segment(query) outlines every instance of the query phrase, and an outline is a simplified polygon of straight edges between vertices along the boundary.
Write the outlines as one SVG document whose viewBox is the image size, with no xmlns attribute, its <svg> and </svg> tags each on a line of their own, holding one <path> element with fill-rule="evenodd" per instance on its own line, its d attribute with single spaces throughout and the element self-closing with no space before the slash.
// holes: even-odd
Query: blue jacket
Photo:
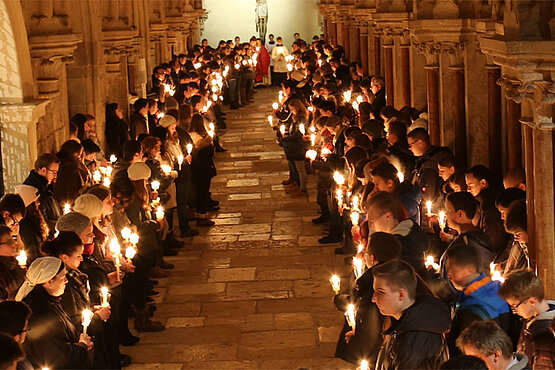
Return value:
<svg viewBox="0 0 555 370">
<path fill-rule="evenodd" d="M 502 282 L 490 280 L 492 279 L 483 273 L 481 273 L 479 277 L 472 281 L 461 293 L 455 307 L 455 311 L 464 310 L 470 311 L 479 316 L 484 320 L 494 319 L 500 315 L 509 312 L 509 305 L 497 294 Z"/>
</svg>

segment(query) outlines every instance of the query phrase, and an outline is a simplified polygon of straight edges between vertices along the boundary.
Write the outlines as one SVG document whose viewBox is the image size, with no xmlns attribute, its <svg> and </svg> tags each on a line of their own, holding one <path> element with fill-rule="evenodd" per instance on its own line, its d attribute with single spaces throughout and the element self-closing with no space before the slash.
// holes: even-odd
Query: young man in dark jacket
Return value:
<svg viewBox="0 0 555 370">
<path fill-rule="evenodd" d="M 445 335 L 450 325 L 450 311 L 447 305 L 431 295 L 416 296 L 417 278 L 413 268 L 405 262 L 396 260 L 388 262 L 373 268 L 374 284 L 373 282 L 374 294 L 372 300 L 378 307 L 381 314 L 389 317 L 391 323 L 384 333 L 384 342 L 378 356 L 375 368 L 379 370 L 392 369 L 435 369 L 448 358 L 448 351 L 445 340 Z"/>
<path fill-rule="evenodd" d="M 545 293 L 542 281 L 533 272 L 526 270 L 518 270 L 509 274 L 500 289 L 498 293 L 509 305 L 513 311 L 525 320 L 521 333 L 517 347 L 517 351 L 526 355 L 533 368 L 550 369 L 555 369 L 555 340 L 551 328 L 553 320 L 555 317 L 555 301 L 545 299 Z"/>
<path fill-rule="evenodd" d="M 24 184 L 32 186 L 38 189 L 39 199 L 40 204 L 39 209 L 49 228 L 51 236 L 54 235 L 56 222 L 62 213 L 59 205 L 54 196 L 52 185 L 56 180 L 60 164 L 60 160 L 54 155 L 49 153 L 45 153 L 38 157 L 34 165 L 34 170 L 32 170 L 24 182 Z"/>
</svg>

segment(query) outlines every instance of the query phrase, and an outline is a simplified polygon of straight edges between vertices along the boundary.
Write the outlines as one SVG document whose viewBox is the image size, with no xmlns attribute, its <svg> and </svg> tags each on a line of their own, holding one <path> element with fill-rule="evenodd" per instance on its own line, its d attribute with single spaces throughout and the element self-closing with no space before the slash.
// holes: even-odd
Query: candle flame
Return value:
<svg viewBox="0 0 555 370">
<path fill-rule="evenodd" d="M 333 175 L 333 178 L 335 182 L 339 185 L 343 185 L 345 181 L 345 177 L 338 171 L 335 171 Z"/>
</svg>

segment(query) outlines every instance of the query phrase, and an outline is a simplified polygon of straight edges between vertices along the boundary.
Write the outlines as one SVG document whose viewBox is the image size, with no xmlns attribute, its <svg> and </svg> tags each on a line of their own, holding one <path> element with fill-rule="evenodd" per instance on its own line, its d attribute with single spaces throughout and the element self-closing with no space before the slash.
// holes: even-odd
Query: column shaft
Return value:
<svg viewBox="0 0 555 370">
<path fill-rule="evenodd" d="M 502 157 L 500 154 L 502 150 L 501 134 L 502 130 L 501 109 L 501 89 L 497 82 L 500 77 L 500 68 L 497 66 L 486 66 L 488 73 L 488 132 L 489 166 L 490 170 L 499 176 L 502 174 Z"/>
<path fill-rule="evenodd" d="M 386 95 L 386 99 L 387 105 L 394 106 L 394 91 L 393 68 L 393 45 L 384 45 L 385 55 L 385 73 Z"/>
<path fill-rule="evenodd" d="M 372 71 L 374 75 L 381 75 L 381 37 L 377 35 L 378 36 L 374 36 L 374 70 Z"/>
<path fill-rule="evenodd" d="M 453 93 L 451 96 L 452 101 L 450 103 L 451 108 L 453 111 L 453 123 L 454 145 L 454 154 L 457 161 L 458 168 L 467 168 L 467 149 L 466 128 L 465 105 L 465 92 L 464 71 L 464 67 L 451 67 L 450 70 Z"/>
<path fill-rule="evenodd" d="M 521 105 L 509 99 L 507 101 L 507 125 L 508 147 L 508 162 L 509 168 L 518 168 L 522 167 L 522 138 L 520 118 L 521 116 Z"/>
<path fill-rule="evenodd" d="M 350 27 L 350 48 L 351 46 L 350 58 L 351 62 L 360 62 L 361 58 L 360 57 L 360 29 L 356 26 L 354 25 Z"/>
<path fill-rule="evenodd" d="M 360 35 L 360 45 L 361 61 L 364 75 L 368 75 L 369 71 L 369 64 L 368 66 L 369 58 L 368 37 L 368 33 L 364 33 Z"/>
<path fill-rule="evenodd" d="M 439 66 L 425 66 L 426 74 L 427 96 L 428 122 L 428 129 L 431 143 L 434 145 L 440 145 L 440 134 L 439 111 L 439 88 L 438 84 L 439 80 Z"/>
<path fill-rule="evenodd" d="M 411 106 L 411 95 L 410 72 L 410 50 L 409 46 L 401 46 L 401 68 L 402 90 L 402 106 Z"/>
</svg>

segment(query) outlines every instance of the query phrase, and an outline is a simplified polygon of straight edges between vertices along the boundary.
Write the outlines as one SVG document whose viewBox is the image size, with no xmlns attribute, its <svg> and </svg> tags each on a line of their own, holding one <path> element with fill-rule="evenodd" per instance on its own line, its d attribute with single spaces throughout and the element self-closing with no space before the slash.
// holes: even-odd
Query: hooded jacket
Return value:
<svg viewBox="0 0 555 370">
<path fill-rule="evenodd" d="M 428 234 L 421 229 L 412 219 L 407 219 L 402 221 L 389 232 L 398 237 L 402 244 L 401 259 L 411 265 L 419 275 L 423 276 L 426 270 L 424 262 L 426 252 L 429 248 L 430 240 Z"/>
<path fill-rule="evenodd" d="M 555 301 L 548 301 L 550 309 L 547 311 L 527 321 L 522 329 L 521 336 L 518 343 L 517 351 L 526 355 L 534 369 L 555 369 L 555 340 L 551 328 L 551 324 L 555 316 Z"/>
<path fill-rule="evenodd" d="M 448 351 L 444 337 L 450 326 L 450 311 L 448 306 L 438 299 L 432 296 L 418 296 L 413 304 L 403 314 L 399 320 L 391 319 L 391 326 L 383 333 L 384 341 L 379 353 L 376 365 L 376 370 L 397 369 L 437 369 L 448 357 Z"/>
<path fill-rule="evenodd" d="M 401 183 L 394 193 L 394 194 L 405 209 L 409 218 L 420 226 L 420 203 L 422 199 L 422 194 L 421 189 L 417 187 L 412 185 L 408 181 L 404 181 L 406 182 Z"/>
<path fill-rule="evenodd" d="M 39 174 L 34 170 L 32 170 L 24 182 L 24 184 L 32 186 L 38 189 L 39 199 L 39 209 L 43 216 L 49 228 L 51 234 L 54 234 L 56 222 L 62 213 L 59 205 L 54 196 L 51 185 L 49 185 L 47 179 Z"/>
</svg>

